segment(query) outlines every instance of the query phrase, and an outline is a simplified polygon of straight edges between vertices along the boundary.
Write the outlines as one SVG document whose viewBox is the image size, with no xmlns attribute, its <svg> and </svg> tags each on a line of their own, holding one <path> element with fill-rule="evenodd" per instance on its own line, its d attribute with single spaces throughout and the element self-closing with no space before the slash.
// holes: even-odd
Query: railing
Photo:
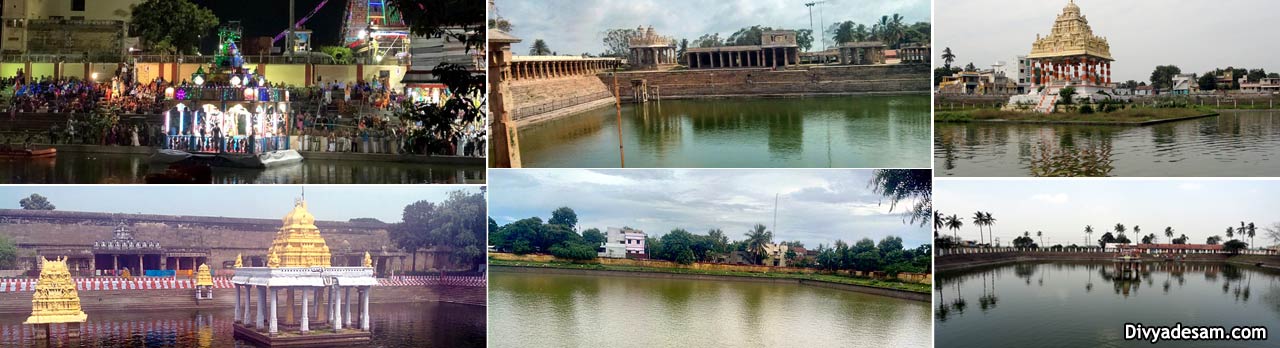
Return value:
<svg viewBox="0 0 1280 348">
<path fill-rule="evenodd" d="M 252 141 L 246 136 L 217 137 L 189 135 L 169 135 L 162 148 L 192 152 L 225 153 L 261 153 L 280 150 L 285 150 L 290 148 L 288 137 L 280 136 L 257 138 Z"/>
<path fill-rule="evenodd" d="M 599 92 L 567 98 L 562 98 L 547 102 L 525 106 L 521 106 L 512 113 L 512 119 L 517 119 L 575 106 L 607 98 L 613 98 L 613 93 L 605 91 Z"/>
</svg>

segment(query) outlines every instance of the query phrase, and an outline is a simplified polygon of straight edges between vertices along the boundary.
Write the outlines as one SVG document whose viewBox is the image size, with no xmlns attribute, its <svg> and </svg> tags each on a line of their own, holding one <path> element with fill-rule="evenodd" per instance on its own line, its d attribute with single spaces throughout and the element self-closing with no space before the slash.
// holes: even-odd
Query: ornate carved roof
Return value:
<svg viewBox="0 0 1280 348">
<path fill-rule="evenodd" d="M 54 260 L 41 258 L 41 270 L 32 299 L 32 315 L 26 320 L 25 324 L 65 323 L 70 322 L 86 322 L 87 315 L 81 310 L 81 305 L 75 285 L 70 276 L 65 257 Z"/>
<path fill-rule="evenodd" d="M 675 47 L 675 41 L 673 38 L 664 36 L 657 35 L 652 26 L 646 27 L 638 27 L 635 32 L 635 35 L 628 39 L 629 47 Z"/>
<path fill-rule="evenodd" d="M 1028 58 L 1060 57 L 1085 55 L 1112 60 L 1109 48 L 1109 44 L 1105 38 L 1094 35 L 1086 16 L 1082 15 L 1080 8 L 1070 0 L 1068 4 L 1057 18 L 1050 34 L 1044 37 L 1037 35 L 1037 39 L 1033 44 L 1032 49 Z"/>
</svg>

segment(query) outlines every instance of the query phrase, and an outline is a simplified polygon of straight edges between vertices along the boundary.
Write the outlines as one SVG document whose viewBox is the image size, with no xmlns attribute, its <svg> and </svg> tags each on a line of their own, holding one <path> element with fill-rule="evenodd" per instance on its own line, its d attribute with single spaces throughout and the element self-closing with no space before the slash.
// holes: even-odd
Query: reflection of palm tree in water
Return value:
<svg viewBox="0 0 1280 348">
<path fill-rule="evenodd" d="M 1087 293 L 1091 292 L 1091 291 L 1093 287 L 1092 279 L 1093 269 L 1093 265 L 1086 265 L 1087 272 L 1089 276 L 1085 287 Z"/>
<path fill-rule="evenodd" d="M 961 292 L 960 282 L 956 282 L 954 285 L 957 292 L 957 297 L 952 303 L 953 308 L 957 311 L 957 313 L 962 315 L 965 308 L 967 304 L 962 295 Z"/>
<path fill-rule="evenodd" d="M 941 290 L 943 290 L 943 282 L 938 282 L 935 286 L 935 292 L 939 294 L 939 306 L 936 311 L 936 316 L 938 321 L 942 322 L 946 321 L 950 312 L 950 307 L 946 304 L 945 297 L 945 292 Z"/>
</svg>

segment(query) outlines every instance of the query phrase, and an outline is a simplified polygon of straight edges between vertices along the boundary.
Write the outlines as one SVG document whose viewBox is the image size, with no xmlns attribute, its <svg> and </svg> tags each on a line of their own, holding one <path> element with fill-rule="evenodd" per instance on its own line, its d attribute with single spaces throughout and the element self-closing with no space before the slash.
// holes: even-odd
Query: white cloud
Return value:
<svg viewBox="0 0 1280 348">
<path fill-rule="evenodd" d="M 1058 193 L 1056 194 L 1037 194 L 1031 197 L 1033 200 L 1040 201 L 1045 203 L 1056 204 L 1063 204 L 1069 202 L 1069 196 L 1064 193 Z"/>
</svg>

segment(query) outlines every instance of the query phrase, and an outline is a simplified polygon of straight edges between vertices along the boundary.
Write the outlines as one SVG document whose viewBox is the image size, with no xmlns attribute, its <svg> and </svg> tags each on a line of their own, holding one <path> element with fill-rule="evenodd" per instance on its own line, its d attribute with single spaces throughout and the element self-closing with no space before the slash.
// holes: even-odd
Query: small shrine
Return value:
<svg viewBox="0 0 1280 348">
<path fill-rule="evenodd" d="M 363 267 L 332 267 L 329 248 L 307 207 L 305 200 L 299 198 L 289 213 L 285 215 L 269 249 L 267 267 L 241 267 L 239 260 L 232 281 L 236 291 L 235 321 L 234 325 L 236 336 L 266 345 L 318 345 L 337 342 L 345 343 L 367 341 L 370 337 L 369 302 L 371 289 L 376 283 L 370 255 L 366 254 Z M 285 296 L 280 306 L 282 289 Z M 284 318 L 277 311 L 283 309 Z"/>
<path fill-rule="evenodd" d="M 1037 112 L 1054 113 L 1056 102 L 1064 98 L 1087 99 L 1108 98 L 1114 95 L 1111 72 L 1112 57 L 1107 39 L 1094 34 L 1087 18 L 1073 0 L 1069 1 L 1055 21 L 1050 33 L 1046 36 L 1037 35 L 1027 59 L 1032 67 L 1031 75 L 1032 89 L 1027 95 L 1016 95 L 1011 98 L 1007 108 L 1030 107 Z M 1060 96 L 1059 91 L 1069 87 L 1075 92 L 1070 96 Z"/>
<path fill-rule="evenodd" d="M 68 334 L 74 337 L 79 336 L 79 325 L 87 320 L 87 315 L 82 311 L 79 297 L 75 285 L 70 276 L 65 256 L 54 260 L 41 258 L 41 271 L 32 300 L 32 313 L 23 324 L 35 325 L 37 338 L 46 339 L 50 336 L 50 324 L 59 323 L 67 323 Z"/>
<path fill-rule="evenodd" d="M 202 300 L 213 299 L 213 286 L 212 275 L 207 264 L 201 264 L 196 273 L 196 300 Z"/>
</svg>

